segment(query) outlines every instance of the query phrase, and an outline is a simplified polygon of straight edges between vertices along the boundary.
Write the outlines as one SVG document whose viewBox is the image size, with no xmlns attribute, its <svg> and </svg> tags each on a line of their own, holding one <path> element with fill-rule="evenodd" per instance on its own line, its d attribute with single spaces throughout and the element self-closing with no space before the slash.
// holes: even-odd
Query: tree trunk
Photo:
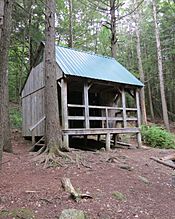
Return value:
<svg viewBox="0 0 175 219">
<path fill-rule="evenodd" d="M 159 77 L 160 87 L 161 101 L 162 105 L 163 117 L 164 123 L 167 130 L 170 130 L 169 123 L 167 108 L 167 106 L 165 94 L 164 82 L 163 71 L 162 56 L 161 51 L 160 36 L 158 24 L 157 19 L 157 15 L 156 0 L 152 0 L 153 10 L 153 14 L 155 29 L 156 43 L 157 49 L 158 67 Z"/>
<path fill-rule="evenodd" d="M 46 122 L 45 133 L 46 141 L 46 145 L 50 152 L 55 153 L 55 150 L 56 151 L 61 148 L 62 144 L 62 137 L 59 118 L 58 98 L 57 91 L 56 70 L 55 49 L 55 1 L 53 0 L 46 0 L 46 33 L 45 54 L 45 108 Z"/>
<path fill-rule="evenodd" d="M 116 5 L 115 4 L 115 0 L 110 0 L 110 14 L 111 22 L 110 26 L 111 34 L 111 56 L 114 58 L 116 58 L 117 42 L 116 31 L 116 20 L 115 9 Z"/>
<path fill-rule="evenodd" d="M 155 121 L 155 117 L 154 113 L 153 104 L 151 90 L 150 83 L 148 80 L 148 91 L 149 105 L 151 118 L 153 122 Z"/>
<path fill-rule="evenodd" d="M 10 38 L 11 20 L 11 16 L 13 1 L 5 0 L 4 3 L 4 14 L 2 28 L 0 44 L 0 104 L 0 154 L 0 163 L 2 159 L 2 153 L 3 149 L 8 152 L 12 152 L 12 148 L 10 136 L 10 131 L 9 110 L 9 105 L 8 84 L 8 50 L 10 42 Z"/>
<path fill-rule="evenodd" d="M 32 25 L 32 21 L 33 11 L 32 7 L 33 3 L 33 0 L 28 1 L 25 3 L 27 3 L 28 11 L 29 11 L 28 24 L 27 23 L 28 27 L 28 37 L 29 51 L 28 50 L 29 56 L 29 69 L 32 69 L 33 65 L 33 56 L 34 52 L 33 47 L 32 30 L 31 32 Z"/>
<path fill-rule="evenodd" d="M 137 55 L 139 71 L 140 79 L 144 84 L 144 79 L 145 77 L 143 69 L 141 54 L 141 50 L 140 33 L 139 24 L 140 16 L 139 9 L 137 9 L 135 14 L 136 20 L 135 24 L 136 24 L 135 30 L 136 36 L 136 45 Z M 141 120 L 142 124 L 147 124 L 146 108 L 145 105 L 145 93 L 144 86 L 140 91 L 140 97 L 141 113 Z"/>
<path fill-rule="evenodd" d="M 4 8 L 4 0 L 1 0 L 0 3 L 0 39 L 1 41 L 1 37 L 3 22 Z"/>
<path fill-rule="evenodd" d="M 72 0 L 68 0 L 69 8 L 69 43 L 68 44 L 70 45 L 67 45 L 71 48 L 73 48 L 73 22 L 72 9 L 73 11 L 72 6 Z"/>
</svg>

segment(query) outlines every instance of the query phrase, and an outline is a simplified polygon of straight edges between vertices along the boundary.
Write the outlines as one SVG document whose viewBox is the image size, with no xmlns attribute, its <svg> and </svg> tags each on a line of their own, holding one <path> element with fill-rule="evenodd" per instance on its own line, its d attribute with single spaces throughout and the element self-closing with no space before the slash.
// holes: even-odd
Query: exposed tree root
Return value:
<svg viewBox="0 0 175 219">
<path fill-rule="evenodd" d="M 62 157 L 65 161 L 68 160 L 70 161 L 68 162 L 73 162 L 73 161 L 72 157 L 67 154 L 66 153 L 61 151 L 57 148 L 51 149 L 49 151 L 49 148 L 45 146 L 43 146 L 39 151 L 35 153 L 34 158 L 32 159 L 33 161 L 38 163 L 39 164 L 44 164 L 44 168 L 60 166 L 64 166 L 64 161 L 63 163 L 61 159 Z"/>
</svg>

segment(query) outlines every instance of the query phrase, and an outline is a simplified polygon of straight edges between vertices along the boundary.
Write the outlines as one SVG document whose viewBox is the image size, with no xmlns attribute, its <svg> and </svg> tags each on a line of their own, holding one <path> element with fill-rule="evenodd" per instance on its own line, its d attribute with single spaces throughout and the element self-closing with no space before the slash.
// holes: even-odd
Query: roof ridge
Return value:
<svg viewBox="0 0 175 219">
<path fill-rule="evenodd" d="M 72 50 L 79 52 L 80 52 L 92 55 L 101 57 L 110 59 L 115 60 L 113 57 L 101 55 L 102 54 L 97 54 L 91 51 L 84 51 L 80 49 L 67 47 L 65 46 L 56 45 L 56 47 L 59 47 L 67 49 Z"/>
</svg>

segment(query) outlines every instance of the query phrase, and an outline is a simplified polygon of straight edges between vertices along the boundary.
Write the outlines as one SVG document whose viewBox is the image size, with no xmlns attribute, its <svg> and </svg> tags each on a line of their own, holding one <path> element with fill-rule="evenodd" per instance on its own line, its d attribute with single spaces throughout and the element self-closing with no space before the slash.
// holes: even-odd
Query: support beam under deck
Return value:
<svg viewBox="0 0 175 219">
<path fill-rule="evenodd" d="M 62 112 L 62 128 L 64 129 L 68 129 L 68 109 L 67 98 L 68 100 L 67 95 L 67 82 L 65 78 L 62 78 L 61 81 L 61 104 L 62 110 L 61 108 Z M 64 148 L 69 148 L 69 135 L 66 133 L 64 133 L 63 136 L 63 142 Z"/>
<path fill-rule="evenodd" d="M 138 147 L 139 148 L 142 146 L 141 133 L 140 134 L 141 122 L 141 118 L 140 105 L 139 96 L 139 92 L 140 91 L 136 90 L 136 99 L 137 113 L 137 125 L 139 129 L 139 132 L 135 135 L 137 135 Z"/>
</svg>

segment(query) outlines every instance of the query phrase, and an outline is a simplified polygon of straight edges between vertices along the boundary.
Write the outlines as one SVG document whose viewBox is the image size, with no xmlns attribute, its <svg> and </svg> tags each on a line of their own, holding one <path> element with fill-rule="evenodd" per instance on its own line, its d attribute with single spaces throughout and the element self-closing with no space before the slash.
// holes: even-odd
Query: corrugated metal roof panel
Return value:
<svg viewBox="0 0 175 219">
<path fill-rule="evenodd" d="M 58 64 L 61 68 L 65 75 L 67 75 L 83 77 L 95 79 L 108 81 L 126 84 L 138 86 L 143 86 L 143 84 L 133 75 L 125 68 L 113 58 L 92 54 L 85 52 L 78 51 L 74 49 L 67 48 L 58 46 L 56 46 L 56 60 Z"/>
</svg>

